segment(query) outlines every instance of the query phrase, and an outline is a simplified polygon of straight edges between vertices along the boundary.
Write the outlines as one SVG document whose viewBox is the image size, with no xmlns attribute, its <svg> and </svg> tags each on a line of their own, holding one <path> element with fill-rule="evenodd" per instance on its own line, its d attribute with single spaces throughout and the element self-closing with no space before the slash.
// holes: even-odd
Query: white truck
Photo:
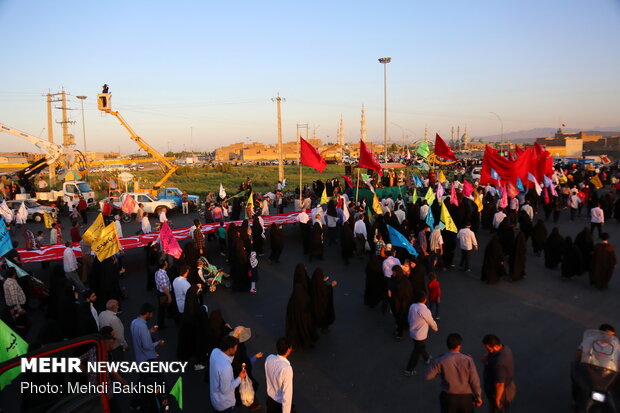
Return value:
<svg viewBox="0 0 620 413">
<path fill-rule="evenodd" d="M 68 181 L 64 182 L 61 190 L 53 190 L 35 193 L 36 200 L 42 204 L 47 205 L 58 202 L 60 200 L 65 204 L 76 205 L 79 201 L 79 197 L 83 196 L 89 207 L 96 205 L 95 198 L 95 193 L 88 183 L 83 181 Z M 16 194 L 16 200 L 20 200 L 31 199 L 30 194 Z"/>
<path fill-rule="evenodd" d="M 151 195 L 152 194 L 137 192 L 129 192 L 127 193 L 123 193 L 119 198 L 113 198 L 113 203 L 116 209 L 122 208 L 122 206 L 127 196 L 132 196 L 138 204 L 143 204 L 143 210 L 149 214 L 153 214 L 158 215 L 165 206 L 169 212 L 173 210 L 177 207 L 175 200 L 164 199 L 160 199 Z"/>
</svg>

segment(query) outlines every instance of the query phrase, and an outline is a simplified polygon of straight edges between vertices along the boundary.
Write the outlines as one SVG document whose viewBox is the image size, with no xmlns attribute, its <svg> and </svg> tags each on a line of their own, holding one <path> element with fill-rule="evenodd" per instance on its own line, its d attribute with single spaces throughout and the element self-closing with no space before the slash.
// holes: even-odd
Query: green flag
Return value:
<svg viewBox="0 0 620 413">
<path fill-rule="evenodd" d="M 418 147 L 417 152 L 421 156 L 426 158 L 430 153 L 430 150 L 427 143 L 425 142 L 421 142 Z"/>
<path fill-rule="evenodd" d="M 429 186 L 426 194 L 424 198 L 425 199 L 426 199 L 429 206 L 431 206 L 433 202 L 434 202 L 436 198 L 435 193 L 434 193 L 432 188 Z"/>
<path fill-rule="evenodd" d="M 0 321 L 0 362 L 3 362 L 25 354 L 28 350 L 28 344 L 16 333 L 1 320 Z M 21 373 L 21 367 L 19 365 L 6 371 L 0 377 L 0 391 L 8 385 Z"/>
<path fill-rule="evenodd" d="M 371 177 L 367 174 L 362 173 L 361 176 L 363 182 L 365 182 L 369 180 L 370 178 Z"/>
<path fill-rule="evenodd" d="M 370 225 L 373 225 L 374 221 L 373 216 L 369 207 L 367 206 L 366 210 L 368 218 L 368 223 L 369 221 Z"/>
<path fill-rule="evenodd" d="M 175 384 L 169 393 L 171 395 L 175 397 L 179 406 L 179 407 L 182 411 L 183 407 L 183 390 L 182 377 L 180 376 Z"/>
</svg>

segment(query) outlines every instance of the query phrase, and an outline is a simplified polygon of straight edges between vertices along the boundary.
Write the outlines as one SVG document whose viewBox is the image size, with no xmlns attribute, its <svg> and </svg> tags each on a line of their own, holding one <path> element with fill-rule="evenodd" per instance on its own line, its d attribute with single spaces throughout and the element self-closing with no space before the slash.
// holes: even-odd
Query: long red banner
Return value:
<svg viewBox="0 0 620 413">
<path fill-rule="evenodd" d="M 60 244 L 56 245 L 47 245 L 37 250 L 17 249 L 23 263 L 27 263 L 62 260 L 65 246 Z M 124 250 L 132 249 L 146 246 L 149 242 L 157 240 L 159 233 L 148 233 L 148 234 L 125 237 L 120 239 L 121 245 Z M 296 219 L 299 212 L 263 216 L 265 228 L 274 223 L 278 225 L 283 225 L 297 223 Z M 189 238 L 189 227 L 172 230 L 173 234 L 177 240 Z M 218 221 L 218 223 L 203 224 L 200 230 L 204 233 L 214 232 L 220 225 Z M 78 243 L 73 248 L 76 257 L 81 257 L 81 250 Z M 225 222 L 226 227 L 232 223 L 239 225 L 243 222 L 242 220 Z"/>
</svg>

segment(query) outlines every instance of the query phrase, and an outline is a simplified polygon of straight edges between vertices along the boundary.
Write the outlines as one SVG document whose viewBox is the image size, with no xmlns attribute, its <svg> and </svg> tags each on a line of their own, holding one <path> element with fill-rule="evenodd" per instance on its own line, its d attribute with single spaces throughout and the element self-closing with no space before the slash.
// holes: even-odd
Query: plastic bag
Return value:
<svg viewBox="0 0 620 413">
<path fill-rule="evenodd" d="M 242 379 L 239 387 L 239 391 L 242 404 L 247 407 L 251 406 L 253 404 L 255 395 L 251 380 L 250 380 L 248 376 Z M 244 369 L 245 371 L 245 366 Z"/>
</svg>

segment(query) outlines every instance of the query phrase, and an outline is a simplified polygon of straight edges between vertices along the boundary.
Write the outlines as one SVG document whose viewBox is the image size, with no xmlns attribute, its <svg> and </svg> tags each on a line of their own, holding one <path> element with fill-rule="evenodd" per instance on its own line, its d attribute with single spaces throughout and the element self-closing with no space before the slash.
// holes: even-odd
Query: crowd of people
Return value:
<svg viewBox="0 0 620 413">
<path fill-rule="evenodd" d="M 559 270 L 563 280 L 589 273 L 589 283 L 601 290 L 607 289 L 617 260 L 605 226 L 612 217 L 620 221 L 620 199 L 613 194 L 618 178 L 606 169 L 595 175 L 606 188 L 598 189 L 589 173 L 576 166 L 558 167 L 548 182 L 534 183 L 516 193 L 506 194 L 500 185 L 471 185 L 459 168 L 452 183 L 433 171 L 425 176 L 406 175 L 403 170 L 369 178 L 364 185 L 374 193 L 371 198 L 358 196 L 360 189 L 352 187 L 352 180 L 335 178 L 303 187 L 296 206 L 301 250 L 309 260 L 324 260 L 324 248 L 338 246 L 343 263 L 365 262 L 364 305 L 392 313 L 395 339 L 401 340 L 407 331 L 414 345 L 403 374 L 414 376 L 420 356 L 428 366 L 424 378 L 442 377 L 441 411 L 464 411 L 482 403 L 480 380 L 472 359 L 460 353 L 463 338 L 455 333 L 447 337 L 447 354 L 434 358 L 425 350 L 429 330 L 439 331 L 442 273 L 455 270 L 458 257 L 460 270 L 470 273 L 481 230 L 491 232 L 491 239 L 484 248 L 480 281 L 493 285 L 503 278 L 516 282 L 526 277 L 526 251 L 529 240 L 536 255 L 543 255 L 546 268 Z M 97 332 L 110 341 L 109 359 L 121 360 L 130 346 L 137 362 L 159 358 L 156 348 L 167 344 L 162 340 L 153 340 L 151 335 L 169 327 L 177 330 L 176 359 L 191 362 L 196 371 L 205 370 L 212 405 L 216 411 L 229 411 L 242 404 L 238 385 L 247 375 L 256 391 L 260 387 L 251 368 L 263 353 L 249 354 L 247 346 L 252 330 L 241 325 L 234 328 L 224 320 L 224 309 L 209 309 L 204 303 L 209 287 L 208 272 L 225 271 L 210 264 L 216 253 L 227 258 L 226 276 L 233 291 L 257 294 L 261 261 L 268 251 L 268 261 L 278 263 L 285 247 L 282 225 L 265 226 L 263 217 L 285 208 L 284 184 L 279 182 L 273 197 L 254 193 L 249 178 L 240 185 L 240 195 L 221 198 L 210 193 L 201 212 L 203 220 L 195 219 L 179 259 L 166 254 L 158 240 L 144 247 L 146 290 L 154 294 L 156 305 L 146 301 L 128 330 L 117 316 L 119 304 L 129 296 L 120 282 L 125 273 L 122 251 L 100 263 L 81 237 L 82 224 L 87 222 L 85 214 L 72 216 L 71 241 L 67 241 L 62 265 L 49 267 L 49 298 L 43 302 L 44 321 L 31 342 L 31 348 Z M 265 358 L 266 411 L 293 412 L 291 351 L 314 347 L 321 333 L 327 334 L 336 319 L 333 288 L 338 284 L 318 266 L 310 278 L 303 262 L 294 268 L 292 291 L 285 310 L 283 335 L 276 343 L 276 354 Z M 483 384 L 491 411 L 507 411 L 514 395 L 514 363 L 510 349 L 491 333 L 481 339 L 487 351 Z M 14 268 L 5 268 L 4 295 L 7 310 L 2 319 L 23 335 L 28 334 L 28 300 L 32 290 L 17 279 Z M 573 240 L 553 225 L 565 209 L 573 220 L 587 216 L 589 223 Z M 150 232 L 150 219 L 141 208 L 136 215 L 143 232 Z M 54 222 L 49 239 L 51 244 L 63 243 L 62 232 Z M 221 223 L 215 233 L 203 234 L 202 223 Z M 400 187 L 398 194 L 380 195 L 380 188 Z M 78 242 L 82 249 L 82 259 L 76 259 L 72 249 Z M 252 411 L 262 408 L 257 396 L 249 407 Z M 156 326 L 146 326 L 153 315 L 157 318 Z M 165 210 L 157 219 L 161 223 L 167 219 Z M 20 264 L 18 254 L 6 254 Z M 135 399 L 131 406 L 137 409 L 142 401 Z M 229 222 L 245 217 L 240 225 Z M 118 216 L 112 219 L 123 230 Z M 35 238 L 43 244 L 41 232 Z M 217 240 L 217 248 L 208 242 Z"/>
</svg>

